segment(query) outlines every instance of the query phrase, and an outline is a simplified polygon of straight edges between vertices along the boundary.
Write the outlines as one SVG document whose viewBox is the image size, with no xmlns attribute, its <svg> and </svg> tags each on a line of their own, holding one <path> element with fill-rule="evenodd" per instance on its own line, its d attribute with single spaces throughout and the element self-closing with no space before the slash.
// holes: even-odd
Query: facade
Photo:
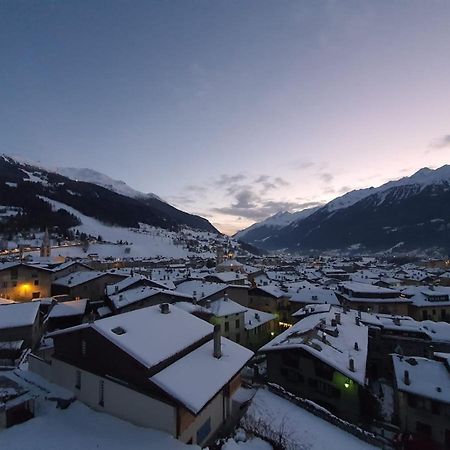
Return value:
<svg viewBox="0 0 450 450">
<path fill-rule="evenodd" d="M 51 295 L 51 282 L 52 274 L 51 270 L 22 263 L 15 262 L 0 264 L 0 298 L 10 299 L 19 302 L 27 302 L 37 298 L 48 297 Z"/>
<path fill-rule="evenodd" d="M 370 399 L 366 386 L 366 370 L 368 339 L 368 328 L 355 322 L 351 315 L 330 312 L 321 314 L 314 314 L 303 319 L 262 347 L 259 352 L 267 355 L 267 374 L 269 381 L 277 384 L 296 395 L 311 400 L 343 419 L 359 423 L 370 411 Z"/>
<path fill-rule="evenodd" d="M 184 442 L 203 445 L 216 433 L 231 414 L 231 395 L 240 385 L 240 371 L 252 355 L 250 351 L 220 336 L 220 332 L 210 324 L 168 304 L 145 308 L 53 333 L 54 351 L 53 356 L 35 355 L 30 359 L 30 368 L 53 382 L 73 392 L 77 398 L 94 409 L 114 415 L 137 425 L 163 430 Z"/>
<path fill-rule="evenodd" d="M 379 313 L 386 314 L 407 315 L 408 311 L 408 307 L 411 302 L 398 291 L 369 284 L 356 282 L 345 282 L 340 285 L 336 294 L 341 304 L 360 311 Z"/>
<path fill-rule="evenodd" d="M 414 357 L 405 357 L 398 355 L 392 355 L 395 377 L 396 408 L 400 423 L 401 430 L 405 433 L 411 433 L 413 442 L 418 442 L 421 448 L 450 448 L 450 354 L 437 354 L 434 359 Z"/>
<path fill-rule="evenodd" d="M 67 295 L 73 300 L 77 300 L 83 298 L 88 298 L 92 300 L 102 300 L 105 296 L 106 285 L 116 283 L 127 276 L 109 272 L 85 271 L 77 271 L 55 280 L 52 285 L 52 295 Z"/>
</svg>

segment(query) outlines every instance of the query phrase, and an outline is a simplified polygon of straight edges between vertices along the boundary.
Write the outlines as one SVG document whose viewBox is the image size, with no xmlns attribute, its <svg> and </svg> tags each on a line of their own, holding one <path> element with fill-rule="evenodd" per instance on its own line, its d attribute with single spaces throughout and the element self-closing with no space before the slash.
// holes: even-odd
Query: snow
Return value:
<svg viewBox="0 0 450 450">
<path fill-rule="evenodd" d="M 72 287 L 82 284 L 107 275 L 107 272 L 95 271 L 81 271 L 77 272 L 74 272 L 64 277 L 59 278 L 54 281 L 53 284 L 61 286 Z"/>
<path fill-rule="evenodd" d="M 184 294 L 188 295 L 197 299 L 203 299 L 218 293 L 226 289 L 228 285 L 220 283 L 205 282 L 197 280 L 189 280 L 191 281 L 182 282 L 177 286 L 176 291 Z"/>
<path fill-rule="evenodd" d="M 115 294 L 109 295 L 109 298 L 117 309 L 119 309 L 132 304 L 159 294 L 164 294 L 169 297 L 178 297 L 181 299 L 190 299 L 190 297 L 180 293 L 173 291 L 162 289 L 155 288 L 148 286 L 140 286 Z"/>
<path fill-rule="evenodd" d="M 235 302 L 227 297 L 224 297 L 217 300 L 211 301 L 210 306 L 205 308 L 216 317 L 222 317 L 235 314 L 244 313 L 248 309 Z"/>
<path fill-rule="evenodd" d="M 271 321 L 276 319 L 276 316 L 270 313 L 265 312 L 250 308 L 247 308 L 244 314 L 245 322 L 245 330 L 251 330 Z"/>
<path fill-rule="evenodd" d="M 309 303 L 307 304 L 318 303 L 327 303 L 333 305 L 338 305 L 339 303 L 334 291 L 330 289 L 326 289 L 322 287 L 315 286 L 311 286 L 303 289 L 298 289 L 298 291 L 292 294 L 289 301 L 292 302 Z"/>
<path fill-rule="evenodd" d="M 25 371 L 16 371 L 13 377 L 21 384 L 31 391 L 36 398 L 36 417 L 22 424 L 0 431 L 0 437 L 1 447 L 10 450 L 45 450 L 80 450 L 121 450 L 128 448 L 135 450 L 168 450 L 199 449 L 199 447 L 186 445 L 176 440 L 171 436 L 163 432 L 151 429 L 138 427 L 104 413 L 96 412 L 77 401 L 64 410 L 55 408 L 55 402 L 47 401 L 46 397 L 63 397 L 61 388 L 55 387 L 36 375 Z"/>
<path fill-rule="evenodd" d="M 340 313 L 341 324 L 331 325 L 331 320 L 335 319 L 336 314 L 332 311 L 310 315 L 302 319 L 261 348 L 260 352 L 267 352 L 293 348 L 303 350 L 327 364 L 349 378 L 364 386 L 366 382 L 366 365 L 368 346 L 368 327 L 361 325 L 356 325 L 354 313 Z M 351 357 L 354 362 L 354 371 L 349 370 L 349 361 Z M 332 334 L 335 329 L 339 330 L 336 337 Z M 358 345 L 358 351 L 354 347 L 356 341 Z"/>
<path fill-rule="evenodd" d="M 195 414 L 198 414 L 201 410 L 242 368 L 253 355 L 253 352 L 223 337 L 221 343 L 222 357 L 217 359 L 213 355 L 213 340 L 209 341 L 153 376 L 150 380 L 179 401 Z M 180 383 L 180 374 L 184 382 Z"/>
<path fill-rule="evenodd" d="M 60 202 L 41 196 L 40 198 L 50 204 L 54 210 L 62 209 L 74 215 L 80 220 L 82 224 L 73 228 L 89 235 L 96 236 L 101 235 L 104 241 L 112 242 L 125 241 L 132 244 L 122 246 L 116 245 L 94 244 L 89 246 L 88 253 L 97 253 L 101 256 L 126 257 L 145 257 L 156 256 L 180 258 L 188 256 L 188 251 L 181 246 L 175 245 L 174 240 L 176 233 L 170 232 L 146 225 L 141 225 L 140 229 L 127 228 L 106 225 L 94 218 L 85 215 L 73 208 Z M 70 247 L 60 248 L 55 251 L 62 256 L 87 256 L 80 247 Z M 126 248 L 130 249 L 130 253 L 126 253 Z"/>
<path fill-rule="evenodd" d="M 357 450 L 375 450 L 374 446 L 370 445 L 350 434 L 310 413 L 290 402 L 266 390 L 260 389 L 254 396 L 242 423 L 247 421 L 259 423 L 260 427 L 277 434 L 281 433 L 287 442 L 286 449 L 307 450 L 325 450 L 334 449 Z"/>
<path fill-rule="evenodd" d="M 146 197 L 159 199 L 159 197 L 152 193 L 146 194 L 136 190 L 127 185 L 124 181 L 114 179 L 104 174 L 94 170 L 86 168 L 58 168 L 54 169 L 48 169 L 73 180 L 91 183 L 98 185 L 122 195 L 133 198 L 141 198 Z"/>
<path fill-rule="evenodd" d="M 157 305 L 98 320 L 91 324 L 91 327 L 144 365 L 149 368 L 163 361 L 185 349 L 213 332 L 213 326 L 205 321 L 198 318 L 178 308 L 170 306 L 170 312 L 166 314 L 161 314 L 159 305 Z M 119 327 L 124 329 L 125 334 L 119 335 L 111 331 Z"/>
<path fill-rule="evenodd" d="M 245 441 L 236 441 L 235 439 L 229 438 L 221 448 L 221 450 L 272 450 L 273 448 L 269 443 L 259 438 L 252 438 Z"/>
<path fill-rule="evenodd" d="M 36 302 L 20 303 L 0 305 L 0 329 L 11 328 L 26 326 L 31 326 L 35 322 L 38 311 L 39 313 L 40 302 Z"/>
<path fill-rule="evenodd" d="M 234 237 L 237 239 L 242 239 L 251 231 L 259 228 L 265 226 L 275 229 L 279 229 L 289 225 L 290 224 L 297 221 L 302 220 L 316 212 L 321 207 L 314 207 L 295 212 L 281 211 L 275 214 L 260 222 L 254 224 L 247 228 L 236 233 Z"/>
<path fill-rule="evenodd" d="M 450 379 L 448 371 L 443 362 L 420 357 L 406 357 L 398 355 L 392 355 L 397 387 L 399 390 L 441 402 L 450 404 Z M 410 380 L 410 384 L 405 384 L 404 374 L 408 370 Z"/>
<path fill-rule="evenodd" d="M 87 303 L 87 299 L 82 299 L 78 300 L 58 303 L 53 307 L 48 316 L 48 318 L 53 318 L 74 316 L 83 315 L 85 312 Z"/>
</svg>

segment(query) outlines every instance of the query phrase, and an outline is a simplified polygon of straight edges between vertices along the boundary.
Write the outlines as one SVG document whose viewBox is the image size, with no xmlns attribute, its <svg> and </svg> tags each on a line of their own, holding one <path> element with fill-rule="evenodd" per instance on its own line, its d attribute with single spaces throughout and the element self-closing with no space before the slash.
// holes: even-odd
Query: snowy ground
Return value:
<svg viewBox="0 0 450 450">
<path fill-rule="evenodd" d="M 96 412 L 77 401 L 64 410 L 56 409 L 55 403 L 44 399 L 56 392 L 61 395 L 60 389 L 44 381 L 38 376 L 25 372 L 18 371 L 20 378 L 14 377 L 37 396 L 36 417 L 22 424 L 0 431 L 0 448 L 11 450 L 81 450 L 121 450 L 125 449 L 142 450 L 166 450 L 199 449 L 199 446 L 188 446 L 178 441 L 166 433 L 151 429 L 141 428 L 103 413 Z M 23 378 L 29 379 L 30 383 L 25 382 Z"/>
<path fill-rule="evenodd" d="M 215 254 L 208 250 L 197 253 L 191 253 L 179 238 L 180 234 L 142 224 L 140 229 L 129 228 L 107 225 L 94 218 L 87 216 L 67 205 L 45 197 L 40 198 L 51 204 L 53 209 L 63 209 L 76 216 L 82 224 L 72 229 L 96 237 L 100 235 L 104 240 L 113 244 L 91 244 L 86 253 L 79 246 L 60 247 L 51 251 L 55 256 L 74 257 L 85 257 L 87 253 L 97 253 L 100 258 L 108 257 L 121 258 L 138 258 L 157 257 L 186 258 L 193 254 L 207 258 L 215 257 Z M 217 235 L 211 233 L 189 230 L 184 230 L 183 234 L 188 238 L 195 238 L 206 243 L 210 240 L 217 239 Z M 113 245 L 119 241 L 128 242 L 130 245 Z M 40 245 L 40 241 L 36 240 L 35 244 Z"/>
<path fill-rule="evenodd" d="M 377 447 L 370 445 L 348 433 L 317 417 L 288 401 L 266 390 L 260 389 L 255 395 L 245 416 L 242 423 L 248 422 L 258 423 L 260 428 L 266 431 L 272 431 L 276 434 L 281 432 L 286 440 L 288 450 L 325 450 L 334 449 L 357 450 L 373 450 Z M 240 447 L 230 447 L 230 450 Z"/>
</svg>

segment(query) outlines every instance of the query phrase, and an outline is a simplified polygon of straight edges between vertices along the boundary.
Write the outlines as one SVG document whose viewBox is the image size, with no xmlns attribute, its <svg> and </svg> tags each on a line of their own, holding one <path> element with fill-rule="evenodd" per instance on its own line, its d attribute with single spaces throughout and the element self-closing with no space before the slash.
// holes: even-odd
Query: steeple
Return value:
<svg viewBox="0 0 450 450">
<path fill-rule="evenodd" d="M 48 230 L 46 227 L 42 243 L 40 249 L 40 256 L 43 257 L 50 257 L 51 253 L 51 247 L 50 238 Z"/>
</svg>

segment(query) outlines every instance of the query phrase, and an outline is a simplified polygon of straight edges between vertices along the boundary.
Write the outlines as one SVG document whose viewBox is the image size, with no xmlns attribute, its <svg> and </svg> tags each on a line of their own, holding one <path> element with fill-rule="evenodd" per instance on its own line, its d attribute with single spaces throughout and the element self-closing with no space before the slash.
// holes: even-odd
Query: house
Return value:
<svg viewBox="0 0 450 450">
<path fill-rule="evenodd" d="M 30 369 L 46 377 L 52 382 L 74 392 L 77 398 L 95 410 L 102 411 L 141 426 L 153 428 L 168 432 L 183 442 L 204 445 L 219 431 L 231 413 L 232 395 L 240 385 L 240 371 L 254 353 L 221 336 L 218 328 L 170 304 L 163 304 L 117 315 L 49 334 L 54 344 L 54 354 L 47 360 L 37 354 L 30 357 Z"/>
<path fill-rule="evenodd" d="M 0 263 L 0 298 L 11 299 L 20 302 L 26 302 L 36 298 L 51 296 L 51 285 L 52 271 L 45 268 L 18 262 L 8 262 L 4 263 Z"/>
<path fill-rule="evenodd" d="M 225 294 L 228 294 L 229 298 L 244 306 L 247 306 L 248 300 L 248 294 L 249 288 L 248 286 L 234 285 L 223 283 L 216 283 L 199 280 L 190 280 L 179 283 L 176 288 L 176 291 L 189 296 L 199 302 L 210 300 L 212 301 L 224 297 Z"/>
<path fill-rule="evenodd" d="M 135 288 L 140 287 L 146 286 L 161 289 L 168 289 L 166 283 L 161 282 L 153 280 L 144 275 L 138 274 L 133 274 L 115 283 L 106 286 L 106 293 L 109 297 L 109 295 L 117 294 L 121 292 Z M 175 286 L 172 287 L 175 288 Z"/>
<path fill-rule="evenodd" d="M 411 440 L 416 446 L 410 448 L 422 448 L 426 449 L 441 448 L 450 448 L 450 353 L 437 353 L 434 359 L 418 357 L 406 357 L 399 355 L 392 355 L 392 359 L 395 373 L 396 410 L 399 417 L 401 430 L 412 435 Z"/>
<path fill-rule="evenodd" d="M 248 292 L 248 306 L 263 311 L 275 314 L 281 322 L 286 323 L 290 320 L 289 299 L 289 295 L 275 284 L 271 283 L 271 284 L 264 285 L 251 288 Z"/>
<path fill-rule="evenodd" d="M 33 348 L 39 340 L 41 335 L 41 327 L 39 309 L 39 302 L 29 302 L 27 303 L 19 303 L 0 306 L 0 342 L 5 343 L 13 343 L 17 346 L 19 341 L 23 341 L 23 346 L 29 348 Z"/>
<path fill-rule="evenodd" d="M 220 272 L 214 273 L 207 275 L 204 279 L 209 282 L 223 283 L 235 285 L 243 285 L 248 284 L 247 274 L 242 274 L 238 272 L 224 271 L 226 272 Z"/>
<path fill-rule="evenodd" d="M 50 332 L 59 329 L 69 328 L 76 325 L 80 325 L 87 316 L 89 309 L 88 310 L 89 303 L 87 298 L 78 300 L 54 303 L 45 321 L 46 330 Z"/>
<path fill-rule="evenodd" d="M 127 277 L 125 275 L 111 272 L 93 271 L 78 271 L 57 279 L 52 284 L 52 295 L 60 295 L 64 294 L 68 295 L 71 299 L 75 300 L 83 298 L 89 298 L 92 300 L 100 300 L 104 298 L 105 294 L 105 287 L 109 284 L 115 283 Z"/>
<path fill-rule="evenodd" d="M 406 297 L 411 300 L 408 310 L 408 314 L 418 320 L 450 321 L 450 287 L 438 286 L 436 287 L 432 285 L 428 287 L 423 286 L 415 287 L 411 286 L 403 290 L 402 294 Z"/>
<path fill-rule="evenodd" d="M 273 338 L 278 328 L 276 317 L 274 314 L 269 313 L 250 308 L 247 308 L 244 314 L 246 338 L 245 339 L 245 346 L 252 349 L 259 349 L 264 344 Z"/>
<path fill-rule="evenodd" d="M 128 289 L 117 290 L 117 293 L 107 295 L 105 302 L 112 312 L 117 314 L 164 303 L 173 303 L 176 301 L 182 301 L 191 300 L 191 297 L 176 291 L 165 289 L 151 287 L 151 286 L 144 285 L 140 286 L 132 287 Z M 107 287 L 107 291 L 108 293 L 108 288 L 117 286 L 117 284 Z M 135 286 L 135 284 L 130 285 Z"/>
<path fill-rule="evenodd" d="M 301 308 L 307 305 L 312 304 L 321 304 L 321 303 L 333 305 L 339 305 L 338 299 L 334 290 L 327 288 L 319 286 L 310 285 L 303 288 L 298 288 L 295 292 L 291 294 L 289 299 L 290 309 L 292 312 L 296 312 Z"/>
<path fill-rule="evenodd" d="M 311 400 L 336 415 L 352 422 L 358 422 L 371 411 L 370 405 L 371 401 L 367 390 L 366 369 L 368 346 L 368 327 L 356 322 L 352 315 L 330 311 L 307 316 L 263 346 L 258 352 L 266 354 L 267 360 L 267 376 L 270 382 L 280 385 L 297 396 Z"/>
<path fill-rule="evenodd" d="M 412 301 L 401 295 L 401 291 L 381 287 L 366 283 L 352 282 L 344 282 L 339 285 L 336 294 L 341 304 L 349 307 L 353 309 L 370 312 L 403 315 L 407 315 L 408 311 L 408 306 Z"/>
<path fill-rule="evenodd" d="M 50 266 L 52 273 L 51 278 L 52 282 L 59 278 L 66 277 L 66 276 L 75 272 L 92 271 L 93 269 L 87 265 L 83 263 L 76 261 L 68 261 L 61 264 L 54 266 Z"/>
</svg>

